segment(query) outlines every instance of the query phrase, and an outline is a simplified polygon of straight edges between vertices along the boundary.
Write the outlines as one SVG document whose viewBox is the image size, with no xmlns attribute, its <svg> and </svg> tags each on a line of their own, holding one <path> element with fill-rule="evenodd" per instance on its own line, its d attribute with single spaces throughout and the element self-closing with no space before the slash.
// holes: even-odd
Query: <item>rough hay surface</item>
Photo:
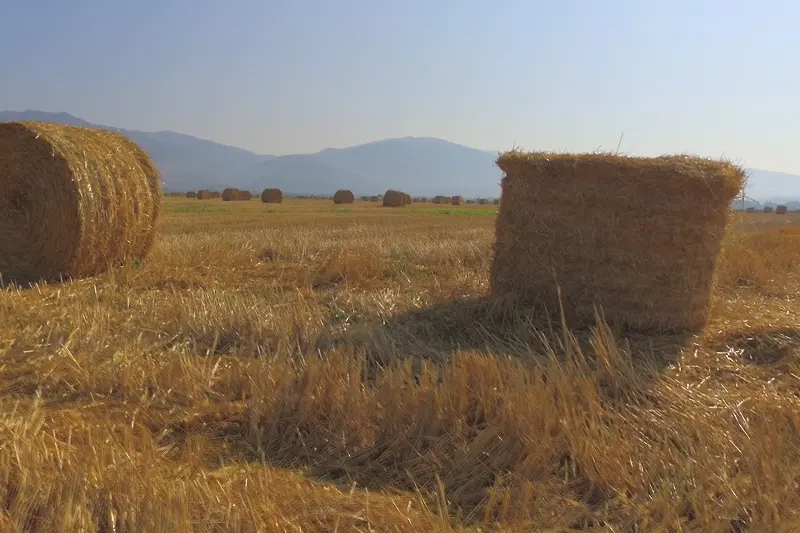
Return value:
<svg viewBox="0 0 800 533">
<path fill-rule="evenodd" d="M 159 173 L 148 155 L 135 143 L 119 133 L 98 129 L 31 121 L 0 123 L 0 261 L 0 271 L 5 281 L 27 282 L 91 276 L 104 272 L 111 264 L 121 264 L 133 257 L 144 259 L 154 243 L 163 192 Z"/>
<path fill-rule="evenodd" d="M 406 205 L 406 194 L 400 191 L 394 190 L 387 190 L 383 197 L 383 206 L 388 207 L 402 207 Z"/>
<path fill-rule="evenodd" d="M 451 205 L 460 205 L 464 204 L 464 198 L 461 196 L 453 196 L 451 199 Z"/>
<path fill-rule="evenodd" d="M 337 190 L 333 197 L 334 204 L 350 204 L 354 203 L 355 199 L 353 192 L 349 190 Z"/>
<path fill-rule="evenodd" d="M 206 189 L 201 189 L 203 190 L 198 191 L 197 196 L 198 199 L 202 200 L 206 200 L 211 198 L 211 193 L 210 191 Z"/>
<path fill-rule="evenodd" d="M 262 203 L 282 203 L 283 194 L 281 190 L 276 188 L 266 188 L 262 191 L 260 199 Z"/>
<path fill-rule="evenodd" d="M 240 199 L 241 193 L 240 189 L 234 188 L 225 188 L 222 193 L 222 201 L 236 201 Z"/>
<path fill-rule="evenodd" d="M 785 205 L 777 205 L 775 209 L 775 214 L 786 214 L 787 212 L 787 206 Z"/>
<path fill-rule="evenodd" d="M 241 191 L 240 191 L 238 199 L 242 201 L 248 201 L 252 200 L 253 196 L 252 192 L 245 190 Z"/>
<path fill-rule="evenodd" d="M 544 304 L 549 312 L 558 317 L 559 305 L 556 283 L 561 287 L 564 312 L 571 326 L 587 326 L 594 321 L 594 304 L 601 305 L 608 322 L 639 330 L 684 330 L 702 327 L 706 321 L 717 256 L 730 212 L 730 202 L 741 190 L 744 175 L 742 169 L 730 163 L 682 156 L 639 158 L 599 154 L 575 155 L 510 151 L 498 157 L 497 164 L 506 173 L 501 183 L 502 198 L 496 223 L 494 253 L 490 282 L 494 296 L 525 304 Z"/>
</svg>

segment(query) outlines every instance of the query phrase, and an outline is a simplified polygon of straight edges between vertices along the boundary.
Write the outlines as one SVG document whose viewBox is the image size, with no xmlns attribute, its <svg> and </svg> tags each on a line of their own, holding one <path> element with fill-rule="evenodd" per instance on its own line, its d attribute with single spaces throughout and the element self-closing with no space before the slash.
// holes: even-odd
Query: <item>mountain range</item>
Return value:
<svg viewBox="0 0 800 533">
<path fill-rule="evenodd" d="M 171 131 L 146 132 L 90 123 L 66 112 L 22 111 L 0 111 L 0 122 L 15 120 L 34 120 L 104 128 L 121 132 L 138 144 L 149 154 L 162 175 L 164 191 L 181 192 L 205 188 L 219 191 L 227 187 L 237 187 L 258 193 L 266 187 L 278 187 L 286 194 L 332 195 L 339 188 L 351 189 L 357 196 L 379 194 L 390 188 L 405 190 L 413 195 L 461 195 L 467 197 L 497 197 L 500 193 L 499 183 L 502 174 L 495 164 L 496 152 L 477 149 L 431 137 L 407 137 L 382 140 L 345 148 L 328 148 L 316 153 L 285 155 L 279 156 L 262 154 Z M 785 203 L 800 199 L 800 176 L 765 170 L 748 168 L 750 176 L 746 193 L 749 198 L 762 202 Z"/>
</svg>

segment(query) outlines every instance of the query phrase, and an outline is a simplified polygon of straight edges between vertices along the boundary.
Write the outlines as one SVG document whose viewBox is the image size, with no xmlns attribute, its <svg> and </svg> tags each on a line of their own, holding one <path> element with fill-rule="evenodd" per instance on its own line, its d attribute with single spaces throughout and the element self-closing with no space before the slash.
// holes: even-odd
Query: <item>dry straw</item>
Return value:
<svg viewBox="0 0 800 533">
<path fill-rule="evenodd" d="M 203 200 L 207 200 L 211 198 L 211 193 L 210 191 L 206 189 L 201 189 L 203 190 L 198 191 L 197 196 L 198 199 Z"/>
<path fill-rule="evenodd" d="M 197 193 L 194 191 L 188 191 L 185 195 L 186 198 L 190 198 L 192 199 L 197 198 Z"/>
<path fill-rule="evenodd" d="M 639 331 L 676 331 L 700 328 L 706 323 L 717 256 L 729 217 L 731 200 L 742 190 L 744 170 L 728 162 L 682 156 L 639 158 L 602 154 L 562 154 L 509 152 L 502 154 L 496 162 L 505 175 L 502 180 L 502 201 L 497 219 L 491 282 L 493 296 L 523 305 L 543 304 L 554 317 L 559 317 L 558 283 L 568 325 L 578 327 L 594 322 L 594 305 L 601 306 L 608 322 Z"/>
<path fill-rule="evenodd" d="M 282 203 L 283 195 L 281 190 L 277 188 L 265 188 L 262 192 L 260 198 L 262 203 Z"/>
<path fill-rule="evenodd" d="M 451 205 L 455 205 L 458 206 L 464 204 L 464 198 L 461 196 L 453 196 L 451 199 Z"/>
<path fill-rule="evenodd" d="M 239 189 L 235 188 L 225 188 L 222 193 L 222 201 L 237 201 L 240 197 L 240 193 Z"/>
<path fill-rule="evenodd" d="M 31 121 L 0 122 L 0 271 L 4 280 L 22 283 L 84 277 L 100 274 L 112 265 L 122 264 L 133 258 L 144 259 L 152 248 L 163 195 L 159 173 L 148 155 L 140 147 L 123 135 L 109 130 Z"/>
<path fill-rule="evenodd" d="M 778 205 L 775 209 L 775 214 L 781 215 L 786 214 L 788 209 L 786 205 Z"/>
<path fill-rule="evenodd" d="M 773 213 L 773 208 L 770 206 L 765 206 L 763 210 L 764 213 Z"/>
<path fill-rule="evenodd" d="M 406 193 L 400 191 L 394 190 L 387 190 L 383 197 L 383 206 L 388 207 L 402 207 L 406 205 Z"/>
<path fill-rule="evenodd" d="M 337 190 L 333 197 L 333 203 L 338 205 L 339 204 L 350 204 L 354 203 L 355 199 L 354 194 L 349 190 Z"/>
</svg>

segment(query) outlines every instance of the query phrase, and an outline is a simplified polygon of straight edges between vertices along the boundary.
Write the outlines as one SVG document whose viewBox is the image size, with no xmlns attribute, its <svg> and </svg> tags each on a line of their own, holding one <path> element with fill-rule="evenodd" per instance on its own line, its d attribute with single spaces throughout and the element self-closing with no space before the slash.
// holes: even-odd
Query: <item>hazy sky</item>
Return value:
<svg viewBox="0 0 800 533">
<path fill-rule="evenodd" d="M 7 0 L 0 9 L 0 109 L 66 111 L 92 122 L 135 129 L 178 131 L 263 153 L 284 154 L 357 144 L 388 137 L 434 136 L 484 149 L 501 150 L 513 147 L 575 151 L 615 148 L 621 132 L 625 132 L 621 151 L 641 155 L 680 152 L 729 157 L 745 165 L 800 174 L 800 2 L 783 1 L 641 0 L 576 0 L 480 2 L 467 0 L 317 0 L 258 1 L 140 0 L 135 2 Z"/>
</svg>

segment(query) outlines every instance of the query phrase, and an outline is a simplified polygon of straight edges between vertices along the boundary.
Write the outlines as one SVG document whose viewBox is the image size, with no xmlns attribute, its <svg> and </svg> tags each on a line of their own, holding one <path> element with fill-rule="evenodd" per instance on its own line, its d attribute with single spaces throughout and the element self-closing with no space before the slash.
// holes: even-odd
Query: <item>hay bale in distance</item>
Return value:
<svg viewBox="0 0 800 533">
<path fill-rule="evenodd" d="M 359 200 L 362 201 L 367 202 L 365 201 L 370 201 L 370 196 L 360 196 Z"/>
<path fill-rule="evenodd" d="M 379 200 L 378 196 L 370 196 L 368 201 L 375 202 L 379 201 Z"/>
<path fill-rule="evenodd" d="M 282 203 L 283 194 L 281 190 L 277 188 L 266 188 L 261 192 L 260 198 L 262 203 Z"/>
<path fill-rule="evenodd" d="M 197 192 L 193 191 L 187 191 L 185 195 L 186 198 L 190 198 L 192 199 L 197 198 Z"/>
<path fill-rule="evenodd" d="M 0 264 L 0 272 L 5 282 L 27 283 L 94 276 L 134 258 L 145 259 L 154 244 L 163 195 L 160 176 L 149 155 L 135 143 L 121 134 L 103 129 L 32 121 L 0 122 Z"/>
<path fill-rule="evenodd" d="M 463 204 L 464 200 L 462 196 L 455 196 L 451 197 L 451 205 L 455 205 L 458 206 Z"/>
<path fill-rule="evenodd" d="M 406 194 L 400 191 L 394 190 L 387 190 L 383 197 L 383 207 L 403 207 L 408 204 L 406 204 Z"/>
<path fill-rule="evenodd" d="M 241 201 L 249 201 L 253 199 L 253 195 L 252 192 L 246 190 L 242 190 L 241 192 L 240 190 L 239 198 L 237 198 Z"/>
<path fill-rule="evenodd" d="M 770 206 L 766 206 L 765 208 L 764 206 L 763 212 L 769 214 L 769 213 L 773 213 L 774 209 Z"/>
<path fill-rule="evenodd" d="M 227 188 L 223 190 L 221 197 L 223 201 L 237 201 L 240 197 L 240 193 L 239 189 L 235 188 Z"/>
<path fill-rule="evenodd" d="M 476 200 L 470 199 L 469 199 L 465 201 L 465 204 L 470 205 L 476 204 Z"/>
<path fill-rule="evenodd" d="M 500 199 L 494 199 L 493 201 L 493 205 L 499 205 L 500 203 Z"/>
<path fill-rule="evenodd" d="M 755 207 L 747 207 L 746 209 L 746 213 L 755 213 L 756 210 Z"/>
<path fill-rule="evenodd" d="M 488 199 L 484 198 L 481 198 L 477 200 L 479 205 L 484 205 L 488 204 Z"/>
<path fill-rule="evenodd" d="M 205 189 L 201 189 L 201 190 L 197 192 L 197 198 L 201 200 L 207 200 L 211 198 L 211 193 L 209 190 Z"/>
<path fill-rule="evenodd" d="M 786 205 L 777 205 L 775 209 L 775 214 L 782 215 L 786 214 L 788 209 Z"/>
<path fill-rule="evenodd" d="M 211 191 L 211 198 L 214 199 L 218 199 L 221 197 L 221 193 L 218 191 Z"/>
<path fill-rule="evenodd" d="M 594 305 L 602 306 L 606 321 L 636 331 L 682 331 L 699 329 L 706 323 L 716 259 L 731 211 L 730 204 L 743 187 L 744 173 L 740 167 L 726 162 L 680 156 L 645 158 L 597 154 L 524 153 L 514 150 L 498 156 L 497 164 L 505 174 L 501 182 L 502 200 L 496 223 L 494 253 L 490 279 L 492 296 L 525 306 L 543 304 L 556 320 L 559 314 L 558 282 L 569 328 L 594 324 Z"/>
<path fill-rule="evenodd" d="M 440 195 L 436 195 L 438 196 L 435 196 L 432 203 L 437 204 L 443 204 L 444 202 L 444 197 Z"/>
<path fill-rule="evenodd" d="M 333 202 L 338 205 L 343 204 L 350 204 L 354 203 L 355 199 L 354 194 L 349 190 L 337 190 L 333 197 Z"/>
</svg>

